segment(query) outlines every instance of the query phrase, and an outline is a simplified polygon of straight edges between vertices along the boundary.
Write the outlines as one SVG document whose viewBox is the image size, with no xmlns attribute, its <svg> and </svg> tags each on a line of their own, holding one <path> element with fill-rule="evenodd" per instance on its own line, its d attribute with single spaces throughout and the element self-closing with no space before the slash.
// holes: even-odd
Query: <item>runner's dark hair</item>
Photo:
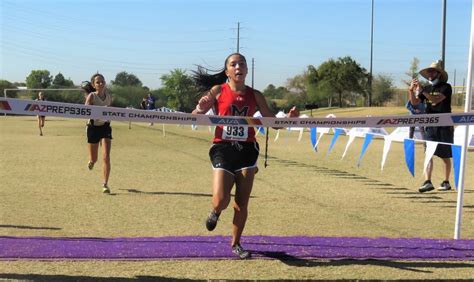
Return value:
<svg viewBox="0 0 474 282">
<path fill-rule="evenodd" d="M 222 84 L 226 82 L 228 78 L 225 72 L 228 61 L 233 55 L 239 55 L 246 63 L 246 57 L 239 53 L 231 53 L 225 60 L 224 67 L 220 70 L 212 70 L 199 65 L 197 66 L 197 70 L 192 72 L 192 77 L 200 94 L 205 93 L 210 90 L 213 86 Z M 210 74 L 209 72 L 213 72 L 215 74 Z"/>
<path fill-rule="evenodd" d="M 94 73 L 96 74 L 92 75 L 91 79 L 91 83 L 94 83 L 95 78 L 99 76 L 100 77 L 105 81 L 105 77 L 101 74 L 97 72 L 98 73 Z"/>
<path fill-rule="evenodd" d="M 91 82 L 87 81 L 83 81 L 81 84 L 81 89 L 82 89 L 88 94 L 92 92 L 94 92 L 97 90 L 92 86 Z"/>
</svg>

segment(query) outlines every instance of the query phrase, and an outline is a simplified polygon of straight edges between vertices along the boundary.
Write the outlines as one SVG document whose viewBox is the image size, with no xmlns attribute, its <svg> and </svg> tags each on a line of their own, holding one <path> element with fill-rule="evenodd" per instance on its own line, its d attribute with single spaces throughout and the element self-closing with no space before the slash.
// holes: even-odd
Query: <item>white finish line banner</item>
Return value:
<svg viewBox="0 0 474 282">
<path fill-rule="evenodd" d="M 186 114 L 188 113 L 176 113 L 109 107 L 93 106 L 77 104 L 7 98 L 0 98 L 0 113 L 22 115 L 37 115 L 84 119 L 96 119 L 137 122 L 190 125 L 231 125 L 259 127 L 324 127 L 328 128 L 343 127 L 391 127 L 414 126 L 452 126 L 462 124 L 467 125 L 474 124 L 474 113 L 450 114 L 443 114 L 366 117 L 338 118 L 306 118 L 240 117 Z"/>
</svg>

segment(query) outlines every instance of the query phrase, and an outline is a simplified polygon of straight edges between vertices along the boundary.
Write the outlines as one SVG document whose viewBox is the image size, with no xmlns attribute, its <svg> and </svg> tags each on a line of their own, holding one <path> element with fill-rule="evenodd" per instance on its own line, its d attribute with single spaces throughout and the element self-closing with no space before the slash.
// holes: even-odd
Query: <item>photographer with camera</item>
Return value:
<svg viewBox="0 0 474 282">
<path fill-rule="evenodd" d="M 413 79 L 408 89 L 411 105 L 416 106 L 421 103 L 425 103 L 426 114 L 430 114 L 451 113 L 451 103 L 452 89 L 451 85 L 447 83 L 448 75 L 444 69 L 443 61 L 436 61 L 426 68 L 419 71 L 420 75 L 427 79 L 429 83 L 428 87 L 421 88 L 418 79 Z M 443 181 L 438 189 L 440 191 L 446 191 L 452 189 L 449 180 L 451 169 L 451 163 L 452 153 L 450 145 L 440 144 L 439 143 L 434 154 L 443 160 L 445 167 L 445 175 Z M 428 141 L 433 141 L 453 144 L 454 138 L 454 128 L 451 126 L 445 126 L 443 127 L 425 127 L 424 139 Z M 425 181 L 419 189 L 420 194 L 434 189 L 431 179 L 433 168 L 433 159 L 430 159 L 429 163 L 424 173 L 425 177 Z"/>
</svg>

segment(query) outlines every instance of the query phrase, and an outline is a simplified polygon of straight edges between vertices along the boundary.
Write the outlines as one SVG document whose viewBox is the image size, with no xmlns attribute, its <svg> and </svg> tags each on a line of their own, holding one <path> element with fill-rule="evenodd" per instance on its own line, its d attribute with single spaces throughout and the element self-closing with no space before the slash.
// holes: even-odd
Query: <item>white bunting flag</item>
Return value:
<svg viewBox="0 0 474 282">
<path fill-rule="evenodd" d="M 318 132 L 320 133 L 319 138 L 317 140 L 315 147 L 317 148 L 318 145 L 321 139 L 324 135 L 324 134 L 329 133 L 330 129 L 331 128 L 318 128 Z"/>
<path fill-rule="evenodd" d="M 343 159 L 345 156 L 348 150 L 348 149 L 354 140 L 355 140 L 356 136 L 355 134 L 349 134 L 349 138 L 347 143 L 343 154 L 341 159 Z"/>
<path fill-rule="evenodd" d="M 278 140 L 280 132 L 280 131 L 278 128 L 276 135 L 274 139 L 274 143 L 275 142 Z"/>
<path fill-rule="evenodd" d="M 299 132 L 298 142 L 300 142 L 302 138 L 303 134 L 303 128 L 301 128 Z"/>
<path fill-rule="evenodd" d="M 426 147 L 425 156 L 423 172 L 424 170 L 425 172 L 428 165 L 429 162 L 433 156 L 436 150 L 438 143 L 439 142 L 429 141 L 425 141 L 426 143 Z"/>
<path fill-rule="evenodd" d="M 389 135 L 385 135 L 387 136 L 384 136 L 384 143 L 382 159 L 381 166 L 381 170 L 383 170 L 387 157 L 389 151 L 391 146 L 392 139 Z"/>
</svg>

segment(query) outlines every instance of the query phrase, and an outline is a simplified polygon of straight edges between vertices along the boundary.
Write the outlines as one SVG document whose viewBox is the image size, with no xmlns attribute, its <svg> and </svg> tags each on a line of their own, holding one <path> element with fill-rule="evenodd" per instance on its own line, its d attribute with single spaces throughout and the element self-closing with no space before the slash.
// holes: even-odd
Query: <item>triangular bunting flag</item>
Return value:
<svg viewBox="0 0 474 282">
<path fill-rule="evenodd" d="M 438 142 L 430 141 L 426 141 L 425 159 L 424 162 L 423 172 L 425 172 L 430 160 L 431 160 L 435 152 L 438 145 Z"/>
<path fill-rule="evenodd" d="M 386 160 L 388 153 L 390 149 L 392 140 L 390 136 L 384 136 L 384 144 L 382 160 L 381 165 L 381 170 L 383 170 Z"/>
<path fill-rule="evenodd" d="M 318 139 L 317 140 L 315 147 L 316 145 L 316 149 L 320 141 L 324 135 L 325 134 L 329 132 L 329 128 L 320 128 L 319 133 L 320 134 Z"/>
<path fill-rule="evenodd" d="M 462 150 L 462 146 L 460 145 L 453 145 L 455 144 L 451 145 L 452 149 L 453 164 L 454 170 L 454 174 L 455 186 L 456 188 L 460 187 L 458 185 L 460 169 L 461 157 Z"/>
<path fill-rule="evenodd" d="M 334 135 L 331 141 L 330 147 L 329 147 L 327 155 L 330 153 L 335 143 L 342 131 L 342 129 L 340 128 L 335 128 Z"/>
<path fill-rule="evenodd" d="M 350 134 L 349 137 L 348 141 L 346 145 L 346 147 L 343 154 L 341 159 L 343 159 L 344 158 L 346 154 L 348 149 L 356 137 L 356 135 L 352 134 Z"/>
<path fill-rule="evenodd" d="M 302 138 L 303 134 L 303 130 L 302 128 L 299 132 L 298 142 L 300 142 Z"/>
<path fill-rule="evenodd" d="M 405 161 L 407 166 L 409 170 L 413 177 L 415 176 L 414 169 L 414 160 L 415 156 L 414 145 L 415 143 L 413 139 L 404 139 L 404 143 Z"/>
<path fill-rule="evenodd" d="M 358 160 L 357 166 L 359 167 L 361 163 L 361 161 L 369 145 L 373 139 L 374 135 L 370 133 L 367 133 L 365 137 L 364 143 L 362 149 L 360 156 Z"/>
<path fill-rule="evenodd" d="M 316 143 L 317 135 L 317 128 L 311 128 L 310 130 L 310 134 L 311 142 L 313 150 L 317 151 Z"/>
<path fill-rule="evenodd" d="M 276 135 L 274 139 L 274 143 L 275 142 L 278 140 L 280 132 L 280 129 L 278 129 Z"/>
</svg>

